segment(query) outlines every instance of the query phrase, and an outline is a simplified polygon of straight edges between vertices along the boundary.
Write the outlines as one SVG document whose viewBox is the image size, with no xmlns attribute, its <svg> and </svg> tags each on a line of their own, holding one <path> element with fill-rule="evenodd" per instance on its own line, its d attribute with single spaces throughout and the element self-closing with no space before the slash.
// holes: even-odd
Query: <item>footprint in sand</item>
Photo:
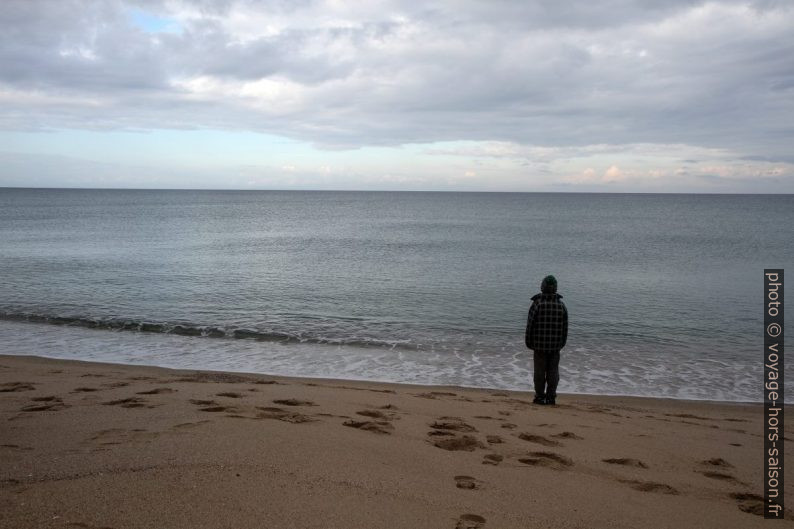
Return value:
<svg viewBox="0 0 794 529">
<path fill-rule="evenodd" d="M 100 390 L 99 388 L 87 387 L 78 387 L 73 390 L 72 393 L 89 392 L 95 392 Z"/>
<path fill-rule="evenodd" d="M 257 414 L 256 418 L 261 419 L 274 419 L 295 424 L 311 422 L 318 420 L 309 416 L 295 412 L 285 410 L 275 407 L 258 407 L 256 408 L 261 411 Z"/>
<path fill-rule="evenodd" d="M 309 400 L 301 400 L 293 398 L 287 399 L 276 399 L 272 401 L 276 404 L 291 406 L 316 406 L 316 404 Z"/>
<path fill-rule="evenodd" d="M 365 421 L 350 419 L 344 422 L 343 425 L 371 432 L 383 434 L 389 434 L 395 429 L 391 422 L 395 417 L 395 413 L 387 413 L 374 409 L 366 409 L 355 412 L 358 415 L 370 418 L 370 421 Z M 392 405 L 381 406 L 381 409 L 395 409 Z"/>
<path fill-rule="evenodd" d="M 550 435 L 552 436 L 550 437 L 562 439 L 582 440 L 584 439 L 580 436 L 572 432 L 568 431 L 563 431 L 562 433 Z"/>
<path fill-rule="evenodd" d="M 377 410 L 362 410 L 355 413 L 362 416 L 373 418 L 380 420 L 387 420 L 387 421 L 392 419 L 392 414 L 387 414 Z"/>
<path fill-rule="evenodd" d="M 170 388 L 164 387 L 159 388 L 155 388 L 147 391 L 136 392 L 136 394 L 143 395 L 166 394 L 175 392 L 176 390 Z"/>
<path fill-rule="evenodd" d="M 478 448 L 485 448 L 483 444 L 475 437 L 470 435 L 464 435 L 460 436 L 454 435 L 451 437 L 446 437 L 441 439 L 429 440 L 433 445 L 439 448 L 450 451 L 473 451 Z"/>
<path fill-rule="evenodd" d="M 711 471 L 698 470 L 698 472 L 708 478 L 717 480 L 730 482 L 743 485 L 745 484 L 732 475 L 721 472 Z"/>
<path fill-rule="evenodd" d="M 484 446 L 476 437 L 469 435 L 458 436 L 455 432 L 476 432 L 477 430 L 472 426 L 466 423 L 459 417 L 441 416 L 429 426 L 434 429 L 428 433 L 428 437 L 444 437 L 441 439 L 428 439 L 435 446 L 442 449 L 452 451 L 472 451 L 478 448 L 484 448 Z"/>
<path fill-rule="evenodd" d="M 462 418 L 445 416 L 439 418 L 429 425 L 431 428 L 439 430 L 450 430 L 460 432 L 477 432 L 476 428 L 464 422 Z"/>
<path fill-rule="evenodd" d="M 486 435 L 486 440 L 488 444 L 502 444 L 505 442 L 504 441 L 500 436 L 496 435 Z"/>
<path fill-rule="evenodd" d="M 136 408 L 145 407 L 147 402 L 143 399 L 136 397 L 131 397 L 129 398 L 114 400 L 102 403 L 103 405 L 114 406 L 118 406 L 126 408 Z"/>
<path fill-rule="evenodd" d="M 64 404 L 61 398 L 56 396 L 46 396 L 42 397 L 38 397 L 30 399 L 37 404 L 26 405 L 19 411 L 28 412 L 53 411 L 58 411 L 69 407 L 68 405 Z"/>
<path fill-rule="evenodd" d="M 560 470 L 573 465 L 572 459 L 552 452 L 538 451 L 527 454 L 533 457 L 517 459 L 518 461 L 524 464 L 532 466 L 542 466 Z"/>
<path fill-rule="evenodd" d="M 199 408 L 199 411 L 214 413 L 223 412 L 234 412 L 238 411 L 234 407 L 215 405 L 217 406 L 208 406 L 203 408 Z"/>
<path fill-rule="evenodd" d="M 676 489 L 668 485 L 656 482 L 621 479 L 617 481 L 627 484 L 634 489 L 643 492 L 653 492 L 674 495 L 678 495 L 679 493 Z"/>
<path fill-rule="evenodd" d="M 82 529 L 114 529 L 113 527 L 107 526 L 97 526 L 82 522 L 69 522 L 66 526 L 67 528 Z"/>
<path fill-rule="evenodd" d="M 504 459 L 502 455 L 496 454 L 486 454 L 483 459 L 482 464 L 487 464 L 496 466 Z"/>
<path fill-rule="evenodd" d="M 701 464 L 707 466 L 711 467 L 730 468 L 734 468 L 734 466 L 725 460 L 721 458 L 713 458 L 706 460 L 702 461 Z"/>
<path fill-rule="evenodd" d="M 211 413 L 228 412 L 234 413 L 238 411 L 235 407 L 219 405 L 215 400 L 190 399 L 189 402 L 194 405 L 200 406 L 199 411 L 207 412 Z"/>
<path fill-rule="evenodd" d="M 517 436 L 521 439 L 530 442 L 550 447 L 555 446 L 561 446 L 560 442 L 553 440 L 547 438 L 539 435 L 533 434 L 526 432 L 522 432 Z"/>
<path fill-rule="evenodd" d="M 390 434 L 394 429 L 393 425 L 388 421 L 360 421 L 352 419 L 344 421 L 342 425 L 362 430 L 380 434 Z"/>
<path fill-rule="evenodd" d="M 180 423 L 173 426 L 172 429 L 191 429 L 201 425 L 206 424 L 213 421 L 207 420 L 200 420 L 202 421 Z"/>
<path fill-rule="evenodd" d="M 231 398 L 240 399 L 244 397 L 244 395 L 236 392 L 220 392 L 222 393 L 217 393 L 216 396 L 222 397 L 226 397 Z"/>
<path fill-rule="evenodd" d="M 0 448 L 4 448 L 13 450 L 26 451 L 31 451 L 34 449 L 31 447 L 22 446 L 15 444 L 0 444 Z"/>
<path fill-rule="evenodd" d="M 739 480 L 734 476 L 721 471 L 711 470 L 695 470 L 698 472 L 711 479 L 730 482 L 744 485 L 744 483 Z M 729 469 L 734 468 L 732 464 L 721 458 L 715 458 L 717 457 L 702 461 L 699 464 L 709 469 Z"/>
<path fill-rule="evenodd" d="M 431 436 L 443 436 L 448 437 L 456 435 L 453 432 L 449 431 L 436 430 L 432 430 L 426 435 Z"/>
<path fill-rule="evenodd" d="M 459 518 L 456 524 L 455 529 L 480 529 L 484 528 L 486 520 L 481 516 L 473 514 L 462 514 Z"/>
<path fill-rule="evenodd" d="M 14 392 L 35 390 L 34 384 L 25 382 L 9 382 L 7 383 L 0 384 L 0 392 Z"/>
<path fill-rule="evenodd" d="M 631 458 L 610 458 L 608 459 L 602 459 L 603 462 L 610 464 L 629 466 L 639 468 L 647 469 L 648 467 L 645 463 L 640 460 Z"/>
<path fill-rule="evenodd" d="M 456 487 L 459 488 L 469 490 L 475 490 L 480 488 L 481 481 L 474 478 L 470 476 L 461 475 L 453 477 L 456 483 Z"/>
<path fill-rule="evenodd" d="M 118 381 L 120 382 L 115 382 L 103 384 L 101 385 L 108 388 L 117 388 L 129 386 L 129 384 L 130 383 Z"/>
<path fill-rule="evenodd" d="M 763 497 L 753 493 L 743 492 L 736 492 L 728 494 L 730 495 L 728 496 L 737 501 L 738 508 L 744 512 L 760 516 L 764 516 L 765 504 Z M 788 509 L 785 509 L 783 518 L 790 521 L 794 520 L 794 513 Z"/>
<path fill-rule="evenodd" d="M 41 404 L 24 406 L 20 411 L 27 412 L 54 411 L 58 411 L 64 409 L 69 406 L 62 403 L 50 403 L 46 404 Z"/>
<path fill-rule="evenodd" d="M 32 401 L 37 402 L 60 402 L 63 400 L 59 397 L 55 396 L 43 396 L 41 397 L 37 397 L 31 398 Z"/>
<path fill-rule="evenodd" d="M 736 492 L 728 494 L 732 499 L 736 500 L 739 508 L 741 511 L 760 516 L 764 516 L 764 498 L 754 493 L 740 492 Z"/>
</svg>

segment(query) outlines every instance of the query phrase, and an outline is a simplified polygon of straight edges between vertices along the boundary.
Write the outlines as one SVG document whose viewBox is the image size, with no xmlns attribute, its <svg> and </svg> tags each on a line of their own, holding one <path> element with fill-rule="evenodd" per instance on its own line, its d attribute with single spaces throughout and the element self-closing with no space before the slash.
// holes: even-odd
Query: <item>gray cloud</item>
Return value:
<svg viewBox="0 0 794 529">
<path fill-rule="evenodd" d="M 213 128 L 260 131 L 290 136 L 331 148 L 463 140 L 502 141 L 541 146 L 579 146 L 597 144 L 685 144 L 735 150 L 739 156 L 790 162 L 794 124 L 794 12 L 788 3 L 610 1 L 594 2 L 401 2 L 331 5 L 320 2 L 193 2 L 122 1 L 106 2 L 9 0 L 0 13 L 0 127 L 10 130 L 45 128 Z M 134 23 L 133 9 L 175 20 L 178 32 L 154 33 Z"/>
</svg>

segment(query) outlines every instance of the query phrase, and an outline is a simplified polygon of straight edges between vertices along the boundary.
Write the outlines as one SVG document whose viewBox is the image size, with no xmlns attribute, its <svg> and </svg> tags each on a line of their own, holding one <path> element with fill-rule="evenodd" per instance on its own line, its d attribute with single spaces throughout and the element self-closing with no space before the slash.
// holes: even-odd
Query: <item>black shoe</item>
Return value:
<svg viewBox="0 0 794 529">
<path fill-rule="evenodd" d="M 547 404 L 547 402 L 545 398 L 536 396 L 533 401 L 534 404 L 543 405 Z"/>
<path fill-rule="evenodd" d="M 547 405 L 556 405 L 556 397 L 547 397 L 544 403 Z"/>
</svg>

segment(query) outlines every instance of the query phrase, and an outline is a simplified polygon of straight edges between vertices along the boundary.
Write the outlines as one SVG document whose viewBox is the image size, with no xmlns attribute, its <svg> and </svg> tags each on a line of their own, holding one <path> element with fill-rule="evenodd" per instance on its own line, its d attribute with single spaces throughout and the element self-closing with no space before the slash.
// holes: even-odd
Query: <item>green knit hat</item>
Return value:
<svg viewBox="0 0 794 529">
<path fill-rule="evenodd" d="M 557 289 L 557 282 L 556 278 L 552 275 L 548 275 L 542 280 L 541 287 L 541 292 L 546 293 L 555 293 Z"/>
</svg>

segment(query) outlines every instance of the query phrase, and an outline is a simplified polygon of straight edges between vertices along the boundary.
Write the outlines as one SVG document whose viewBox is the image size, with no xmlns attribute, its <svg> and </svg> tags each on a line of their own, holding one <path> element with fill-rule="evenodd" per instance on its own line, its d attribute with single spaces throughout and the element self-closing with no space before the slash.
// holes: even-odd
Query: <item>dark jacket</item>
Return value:
<svg viewBox="0 0 794 529">
<path fill-rule="evenodd" d="M 539 293 L 532 297 L 532 304 L 529 310 L 525 338 L 526 346 L 536 352 L 549 353 L 558 351 L 566 345 L 568 330 L 568 313 L 565 304 L 561 301 L 562 295 L 554 293 Z"/>
</svg>

